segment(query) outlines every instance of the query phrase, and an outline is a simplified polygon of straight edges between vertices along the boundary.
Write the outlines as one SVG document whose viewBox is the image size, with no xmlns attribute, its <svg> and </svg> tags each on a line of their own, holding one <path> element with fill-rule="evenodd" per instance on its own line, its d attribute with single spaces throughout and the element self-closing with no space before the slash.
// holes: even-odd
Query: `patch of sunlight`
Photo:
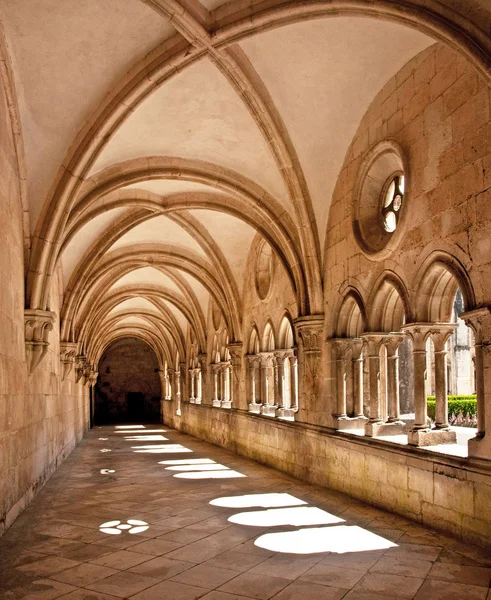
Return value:
<svg viewBox="0 0 491 600">
<path fill-rule="evenodd" d="M 170 466 L 166 467 L 166 470 L 183 471 L 211 471 L 226 470 L 230 468 L 220 464 L 216 463 L 214 464 L 202 464 L 186 465 L 182 465 Z"/>
<path fill-rule="evenodd" d="M 167 444 L 160 447 L 155 448 L 139 449 L 137 448 L 146 448 L 144 447 L 132 447 L 135 453 L 178 453 L 191 452 L 193 451 L 179 444 Z"/>
<path fill-rule="evenodd" d="M 134 441 L 168 441 L 168 438 L 165 437 L 161 435 L 136 435 L 134 436 L 129 436 L 124 438 L 125 440 Z"/>
<path fill-rule="evenodd" d="M 136 446 L 130 447 L 133 449 L 162 449 L 168 447 L 168 444 L 146 444 L 148 445 Z"/>
<path fill-rule="evenodd" d="M 107 438 L 102 438 L 102 437 L 98 439 L 101 441 L 106 441 L 109 439 Z"/>
<path fill-rule="evenodd" d="M 105 449 L 101 449 L 100 452 L 106 453 L 107 452 L 111 452 L 111 449 L 103 448 Z"/>
<path fill-rule="evenodd" d="M 102 524 L 99 526 L 99 530 L 110 535 L 118 535 L 124 532 L 132 534 L 140 533 L 147 530 L 149 527 L 148 523 L 140 520 L 132 519 L 128 519 L 128 521 L 123 523 L 119 520 L 110 521 Z"/>
<path fill-rule="evenodd" d="M 102 469 L 101 468 L 100 473 L 104 475 L 109 474 L 115 473 L 115 470 L 113 469 Z"/>
<path fill-rule="evenodd" d="M 177 478 L 192 479 L 215 479 L 238 478 L 246 477 L 246 476 L 236 471 L 228 469 L 229 470 L 218 471 L 177 473 L 173 476 Z"/>
<path fill-rule="evenodd" d="M 325 525 L 344 522 L 345 520 L 316 507 L 302 506 L 301 507 L 279 508 L 273 508 L 262 511 L 255 511 L 239 513 L 231 516 L 228 520 L 233 523 L 244 525 L 265 527 L 276 526 L 287 526 Z"/>
<path fill-rule="evenodd" d="M 297 554 L 310 554 L 324 552 L 344 553 L 369 551 L 387 549 L 398 545 L 359 526 L 336 525 L 331 527 L 309 528 L 288 532 L 268 533 L 257 538 L 254 543 L 258 547 L 274 552 L 279 552 Z"/>
<path fill-rule="evenodd" d="M 115 429 L 129 429 L 127 430 L 136 429 L 145 429 L 145 426 L 143 425 L 118 425 L 120 426 L 115 426 Z"/>
<path fill-rule="evenodd" d="M 205 458 L 198 458 L 194 459 L 187 459 L 169 460 L 161 461 L 157 464 L 177 465 L 192 464 L 217 464 L 213 460 Z"/>
<path fill-rule="evenodd" d="M 138 434 L 143 433 L 141 434 L 154 433 L 166 433 L 167 431 L 168 430 L 160 429 L 146 429 L 142 432 L 138 431 L 125 430 L 119 431 L 115 431 L 112 433 L 117 434 L 125 434 L 123 435 L 132 434 Z"/>
<path fill-rule="evenodd" d="M 307 504 L 306 502 L 295 497 L 287 493 L 265 493 L 263 494 L 253 494 L 238 496 L 224 497 L 212 500 L 210 504 L 217 506 L 231 508 L 238 508 L 261 507 L 265 508 L 274 507 L 295 506 Z"/>
</svg>

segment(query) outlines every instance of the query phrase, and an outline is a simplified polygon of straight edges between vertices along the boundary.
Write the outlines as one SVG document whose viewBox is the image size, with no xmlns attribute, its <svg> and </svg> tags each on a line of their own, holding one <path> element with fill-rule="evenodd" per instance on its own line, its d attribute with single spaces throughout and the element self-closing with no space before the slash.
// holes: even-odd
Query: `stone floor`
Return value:
<svg viewBox="0 0 491 600">
<path fill-rule="evenodd" d="M 245 600 L 249 599 L 302 600 L 375 600 L 387 598 L 427 600 L 490 600 L 491 557 L 477 548 L 456 541 L 404 519 L 353 500 L 348 497 L 311 486 L 226 451 L 161 426 L 107 427 L 92 430 L 23 514 L 0 541 L 0 599 L 115 600 L 120 597 L 141 600 Z"/>
</svg>

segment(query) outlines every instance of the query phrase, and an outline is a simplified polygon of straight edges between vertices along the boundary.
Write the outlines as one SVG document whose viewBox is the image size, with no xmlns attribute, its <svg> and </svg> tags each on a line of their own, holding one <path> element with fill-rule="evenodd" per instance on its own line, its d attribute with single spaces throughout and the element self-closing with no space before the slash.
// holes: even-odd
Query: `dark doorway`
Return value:
<svg viewBox="0 0 491 600">
<path fill-rule="evenodd" d="M 99 373 L 97 383 L 94 389 L 94 422 L 98 425 L 114 423 L 156 423 L 161 421 L 160 410 L 160 400 L 161 394 L 158 361 L 151 347 L 141 340 L 134 338 L 125 338 L 115 342 L 108 347 L 101 358 L 98 369 Z"/>
</svg>

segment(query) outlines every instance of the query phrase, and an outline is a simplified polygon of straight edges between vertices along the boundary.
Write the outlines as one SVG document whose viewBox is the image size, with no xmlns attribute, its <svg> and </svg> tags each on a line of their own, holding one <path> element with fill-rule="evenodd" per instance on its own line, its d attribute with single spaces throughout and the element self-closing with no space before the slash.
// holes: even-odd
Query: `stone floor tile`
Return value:
<svg viewBox="0 0 491 600">
<path fill-rule="evenodd" d="M 356 586 L 356 590 L 380 594 L 382 596 L 388 596 L 392 598 L 409 599 L 413 598 L 422 584 L 424 580 L 423 578 L 408 577 L 383 573 L 375 573 L 369 572 L 360 580 Z"/>
<path fill-rule="evenodd" d="M 341 588 L 349 590 L 365 575 L 365 571 L 352 568 L 344 568 L 336 566 L 329 566 L 318 564 L 313 567 L 299 578 L 299 581 L 304 582 L 310 582 L 318 584 Z"/>
<path fill-rule="evenodd" d="M 243 595 L 260 600 L 267 600 L 284 588 L 290 583 L 290 580 L 259 574 L 247 572 L 239 575 L 235 578 L 221 586 L 218 590 L 234 594 Z"/>
<path fill-rule="evenodd" d="M 141 563 L 149 560 L 150 556 L 143 554 L 125 550 L 116 552 L 91 560 L 90 563 L 98 565 L 105 566 L 122 570 L 128 569 Z"/>
<path fill-rule="evenodd" d="M 236 572 L 221 568 L 211 566 L 207 564 L 201 564 L 184 571 L 177 575 L 172 577 L 173 582 L 174 581 L 208 589 L 215 589 L 237 576 Z"/>
<path fill-rule="evenodd" d="M 435 563 L 429 573 L 428 578 L 431 579 L 437 579 L 454 582 L 489 587 L 491 582 L 491 568 L 472 566 L 468 566 L 445 563 Z"/>
<path fill-rule="evenodd" d="M 273 600 L 339 600 L 344 597 L 346 593 L 346 589 L 331 587 L 309 583 L 299 582 L 293 582 L 273 597 Z"/>
<path fill-rule="evenodd" d="M 117 600 L 117 596 L 108 595 L 85 589 L 78 589 L 61 597 L 62 600 Z"/>
<path fill-rule="evenodd" d="M 79 563 L 75 561 L 61 557 L 53 556 L 36 561 L 17 567 L 17 570 L 39 576 L 46 576 L 78 565 Z"/>
<path fill-rule="evenodd" d="M 131 551 L 155 556 L 160 556 L 181 547 L 186 544 L 180 542 L 172 541 L 164 539 L 151 539 L 142 542 L 136 545 L 131 547 Z"/>
<path fill-rule="evenodd" d="M 211 546 L 200 543 L 204 540 L 199 541 L 170 552 L 166 556 L 170 558 L 196 563 L 200 563 L 208 560 L 223 552 L 223 548 Z"/>
<path fill-rule="evenodd" d="M 428 574 L 433 565 L 430 561 L 410 559 L 403 556 L 399 557 L 394 557 L 384 556 L 370 569 L 370 572 L 386 573 L 391 574 L 415 577 L 425 578 Z"/>
<path fill-rule="evenodd" d="M 158 539 L 173 542 L 178 542 L 182 545 L 188 544 L 199 540 L 207 537 L 211 534 L 209 532 L 196 529 L 192 530 L 185 528 L 181 529 L 177 529 L 159 537 Z"/>
<path fill-rule="evenodd" d="M 287 556 L 277 555 L 268 559 L 254 567 L 249 571 L 252 573 L 259 573 L 292 580 L 296 579 L 301 575 L 310 569 L 318 562 L 319 558 L 312 556 L 291 558 L 291 554 Z"/>
<path fill-rule="evenodd" d="M 114 549 L 118 549 L 123 550 L 140 543 L 144 540 L 135 536 L 125 536 L 115 535 L 111 536 L 107 535 L 106 538 L 93 542 L 93 544 L 102 546 Z"/>
<path fill-rule="evenodd" d="M 416 600 L 486 600 L 488 591 L 486 587 L 477 586 L 466 584 L 453 583 L 434 580 L 426 580 L 414 598 Z"/>
<path fill-rule="evenodd" d="M 335 553 L 330 554 L 321 560 L 319 564 L 327 566 L 337 566 L 345 568 L 354 568 L 358 570 L 365 571 L 369 570 L 378 561 L 384 556 L 385 551 L 372 551 L 370 552 L 359 552 L 339 554 Z"/>
<path fill-rule="evenodd" d="M 421 544 L 415 544 L 399 543 L 399 541 L 397 547 L 389 548 L 386 553 L 386 555 L 391 557 L 396 556 L 404 556 L 408 558 L 412 558 L 431 561 L 436 561 L 441 551 L 441 548 L 429 545 Z"/>
<path fill-rule="evenodd" d="M 55 574 L 50 575 L 51 579 L 79 587 L 83 587 L 87 585 L 103 579 L 119 572 L 115 569 L 107 567 L 85 563 Z"/>
<path fill-rule="evenodd" d="M 79 548 L 83 546 L 83 542 L 79 542 L 65 539 L 61 538 L 50 538 L 41 542 L 33 544 L 31 547 L 31 550 L 42 553 L 49 554 L 60 554 L 67 551 L 72 550 Z"/>
<path fill-rule="evenodd" d="M 193 567 L 194 563 L 170 559 L 165 556 L 161 556 L 147 561 L 130 569 L 131 572 L 147 575 L 161 580 L 170 578 Z"/>
<path fill-rule="evenodd" d="M 227 569 L 238 572 L 244 572 L 264 561 L 267 560 L 267 556 L 256 555 L 232 551 L 227 551 L 212 558 L 204 563 L 203 564 Z"/>
<path fill-rule="evenodd" d="M 161 600 L 165 599 L 172 600 L 195 600 L 202 597 L 206 591 L 206 590 L 200 587 L 191 586 L 186 584 L 178 583 L 167 580 L 159 584 L 149 588 L 131 597 L 131 600 Z"/>
<path fill-rule="evenodd" d="M 201 597 L 201 600 L 250 600 L 251 597 L 247 597 L 242 595 L 230 594 L 225 592 L 217 591 L 219 590 L 214 590 Z"/>
<path fill-rule="evenodd" d="M 0 590 L 0 600 L 19 600 L 23 599 L 36 600 L 53 600 L 62 596 L 75 589 L 73 586 L 63 583 L 47 579 L 39 579 L 21 587 L 17 587 L 11 590 L 5 591 Z"/>
<path fill-rule="evenodd" d="M 234 551 L 236 552 L 255 555 L 266 557 L 272 557 L 275 553 L 269 550 L 265 549 L 259 547 L 254 544 L 254 540 L 248 540 L 248 541 L 238 545 L 234 547 Z"/>
<path fill-rule="evenodd" d="M 120 598 L 126 598 L 132 596 L 137 593 L 158 583 L 158 579 L 147 576 L 125 571 L 122 571 L 98 582 L 85 586 L 88 589 L 107 594 L 116 596 Z"/>
<path fill-rule="evenodd" d="M 114 552 L 113 548 L 91 544 L 85 544 L 73 550 L 65 551 L 62 554 L 63 557 L 78 561 L 85 562 L 96 559 Z"/>
</svg>

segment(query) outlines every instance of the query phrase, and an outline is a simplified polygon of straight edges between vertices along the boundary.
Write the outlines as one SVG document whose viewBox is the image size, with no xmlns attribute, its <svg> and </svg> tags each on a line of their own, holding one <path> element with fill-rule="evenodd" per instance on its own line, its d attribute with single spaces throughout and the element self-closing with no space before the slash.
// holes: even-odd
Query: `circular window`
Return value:
<svg viewBox="0 0 491 600">
<path fill-rule="evenodd" d="M 354 188 L 352 217 L 354 234 L 360 247 L 365 254 L 382 259 L 386 257 L 393 249 L 400 237 L 407 204 L 407 181 L 408 167 L 401 148 L 397 143 L 391 140 L 386 140 L 373 148 L 366 156 L 361 166 L 357 180 Z"/>
<path fill-rule="evenodd" d="M 270 289 L 273 278 L 274 262 L 273 250 L 264 240 L 258 247 L 256 263 L 256 271 L 255 280 L 256 290 L 259 297 L 262 300 L 266 299 Z"/>
</svg>

